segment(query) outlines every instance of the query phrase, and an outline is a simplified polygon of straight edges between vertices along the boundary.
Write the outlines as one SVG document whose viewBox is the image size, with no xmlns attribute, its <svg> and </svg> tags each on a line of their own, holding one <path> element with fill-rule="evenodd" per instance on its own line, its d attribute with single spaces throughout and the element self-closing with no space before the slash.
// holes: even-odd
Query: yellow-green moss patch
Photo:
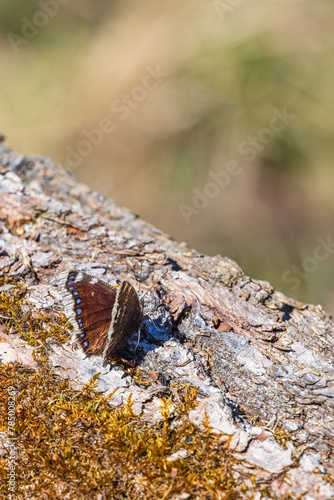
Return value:
<svg viewBox="0 0 334 500">
<path fill-rule="evenodd" d="M 232 469 L 238 464 L 229 449 L 229 437 L 213 434 L 207 420 L 202 431 L 189 421 L 189 412 L 196 407 L 197 390 L 188 386 L 176 386 L 168 397 L 161 400 L 162 421 L 154 425 L 133 413 L 131 400 L 121 408 L 111 408 L 107 398 L 96 392 L 96 377 L 80 391 L 71 390 L 69 382 L 53 374 L 48 363 L 47 350 L 36 350 L 40 368 L 36 373 L 14 364 L 0 365 L 0 431 L 8 436 L 9 400 L 10 387 L 17 391 L 15 398 L 15 445 L 17 452 L 16 459 L 16 491 L 13 498 L 42 499 L 54 498 L 85 499 L 171 499 L 187 493 L 190 499 L 237 499 L 247 488 L 243 482 L 246 477 L 252 481 L 252 474 L 233 476 Z M 15 286 L 7 293 L 2 292 L 0 296 L 0 321 L 17 332 L 32 345 L 38 345 L 51 336 L 61 342 L 67 338 L 66 321 L 62 316 L 52 320 L 40 312 L 25 314 L 23 286 Z M 0 454 L 0 476 L 1 490 L 7 499 L 9 466 L 8 457 Z M 138 381 L 147 382 L 142 376 L 138 368 L 133 368 L 133 374 Z M 256 490 L 266 490 L 263 485 Z"/>
</svg>

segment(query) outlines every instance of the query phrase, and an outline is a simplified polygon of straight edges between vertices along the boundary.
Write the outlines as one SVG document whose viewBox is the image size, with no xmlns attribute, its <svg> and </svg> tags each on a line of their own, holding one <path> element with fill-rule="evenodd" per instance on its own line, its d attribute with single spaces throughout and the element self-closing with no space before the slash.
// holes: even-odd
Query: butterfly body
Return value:
<svg viewBox="0 0 334 500">
<path fill-rule="evenodd" d="M 72 270 L 61 274 L 60 280 L 60 291 L 66 315 L 74 327 L 74 336 L 76 341 L 87 356 L 103 356 L 103 361 L 120 351 L 139 329 L 142 322 L 142 308 L 137 294 L 133 286 L 125 280 L 117 287 L 112 287 L 101 280 L 81 271 Z"/>
</svg>

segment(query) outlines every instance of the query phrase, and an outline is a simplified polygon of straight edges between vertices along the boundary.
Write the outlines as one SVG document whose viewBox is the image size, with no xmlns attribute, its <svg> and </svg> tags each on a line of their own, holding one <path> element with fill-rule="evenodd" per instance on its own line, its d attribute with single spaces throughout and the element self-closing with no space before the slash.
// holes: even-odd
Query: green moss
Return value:
<svg viewBox="0 0 334 500">
<path fill-rule="evenodd" d="M 95 380 L 88 384 L 79 392 L 70 389 L 68 382 L 52 375 L 46 365 L 35 373 L 19 373 L 16 365 L 0 366 L 1 392 L 1 416 L 7 414 L 8 386 L 14 387 L 18 392 L 16 399 L 16 418 L 18 493 L 33 498 L 37 493 L 46 492 L 49 498 L 60 498 L 68 493 L 73 498 L 94 498 L 94 494 L 101 493 L 111 498 L 168 498 L 178 492 L 188 492 L 196 498 L 209 498 L 219 491 L 226 498 L 236 498 L 235 485 L 231 475 L 231 459 L 225 446 L 207 431 L 201 432 L 190 423 L 187 417 L 189 411 L 195 404 L 196 391 L 188 387 L 178 388 L 178 403 L 170 399 L 162 400 L 162 422 L 158 425 L 151 425 L 133 413 L 131 400 L 123 408 L 114 409 L 109 406 L 108 399 L 95 391 Z M 186 458 L 171 462 L 166 459 L 181 448 L 189 454 Z M 6 459 L 2 459 L 2 491 L 6 490 Z M 0 431 L 6 431 L 6 422 L 4 418 Z"/>
<path fill-rule="evenodd" d="M 153 424 L 134 414 L 131 399 L 122 407 L 112 408 L 108 401 L 112 395 L 106 397 L 96 392 L 96 376 L 80 391 L 71 390 L 68 381 L 53 375 L 49 366 L 46 351 L 37 350 L 40 367 L 35 373 L 16 364 L 0 365 L 0 432 L 8 432 L 8 387 L 14 387 L 17 391 L 15 409 L 15 441 L 17 449 L 16 466 L 17 489 L 14 498 L 66 498 L 85 499 L 89 498 L 136 499 L 176 498 L 180 494 L 188 493 L 190 499 L 237 499 L 246 488 L 242 474 L 237 480 L 232 477 L 232 467 L 237 463 L 229 449 L 230 437 L 213 434 L 207 418 L 204 424 L 204 429 L 200 430 L 189 421 L 189 412 L 196 407 L 197 388 L 188 386 L 175 386 L 169 397 L 161 399 L 161 422 Z M 64 318 L 51 319 L 40 313 L 24 315 L 24 289 L 19 285 L 0 296 L 0 314 L 7 317 L 0 319 L 15 330 L 33 346 L 45 341 L 49 335 L 61 341 L 67 337 Z M 7 499 L 8 462 L 7 457 L 1 457 L 0 480 L 1 488 Z M 137 367 L 133 372 L 137 378 L 138 383 L 145 382 Z M 181 451 L 183 458 L 169 459 L 172 455 Z M 263 485 L 256 490 L 265 491 Z"/>
<path fill-rule="evenodd" d="M 32 311 L 30 306 L 26 306 L 24 302 L 26 291 L 22 284 L 18 283 L 11 287 L 10 291 L 6 292 L 0 292 L 0 321 L 5 324 L 9 330 L 12 329 L 31 346 L 35 347 L 44 343 L 50 337 L 54 340 L 61 342 L 69 339 L 69 335 L 68 330 L 71 328 L 65 316 L 61 314 L 52 319 L 44 313 Z"/>
</svg>

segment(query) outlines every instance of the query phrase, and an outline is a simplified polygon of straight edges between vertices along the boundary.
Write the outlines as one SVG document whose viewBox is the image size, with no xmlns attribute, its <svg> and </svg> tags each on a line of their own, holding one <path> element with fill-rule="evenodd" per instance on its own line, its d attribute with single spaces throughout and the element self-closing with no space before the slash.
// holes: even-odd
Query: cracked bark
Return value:
<svg viewBox="0 0 334 500">
<path fill-rule="evenodd" d="M 108 373 L 100 376 L 98 389 L 109 392 L 119 387 L 110 404 L 119 405 L 132 393 L 136 411 L 151 420 L 159 419 L 159 395 L 172 390 L 173 382 L 190 383 L 199 387 L 199 406 L 190 414 L 192 421 L 201 426 L 205 408 L 214 431 L 233 435 L 231 445 L 247 469 L 254 466 L 254 474 L 269 482 L 273 496 L 279 498 L 290 492 L 294 499 L 308 490 L 308 498 L 327 499 L 334 497 L 334 490 L 327 478 L 334 475 L 333 455 L 334 359 L 333 353 L 334 335 L 333 318 L 319 306 L 302 304 L 277 291 L 268 283 L 249 278 L 233 260 L 219 256 L 211 257 L 199 254 L 182 243 L 178 243 L 137 216 L 76 181 L 74 177 L 49 159 L 40 156 L 24 157 L 0 144 L 0 270 L 3 275 L 24 277 L 29 292 L 26 298 L 28 306 L 51 313 L 61 309 L 57 289 L 57 277 L 61 271 L 75 267 L 97 276 L 112 284 L 125 278 L 137 288 L 141 276 L 141 290 L 145 292 L 154 284 L 144 300 L 145 322 L 139 347 L 135 351 L 136 339 L 129 343 L 126 356 L 152 377 L 152 387 L 140 387 L 115 364 Z M 99 370 L 92 360 L 83 360 L 78 352 L 71 352 L 49 343 L 50 359 L 57 374 L 71 378 L 73 387 L 79 387 Z M 3 340 L 1 344 L 3 361 L 16 360 L 35 369 L 28 346 L 26 350 L 10 336 L 1 333 Z M 279 425 L 289 436 L 288 444 L 284 448 L 276 441 L 273 432 Z M 168 274 L 155 281 L 168 268 Z"/>
</svg>

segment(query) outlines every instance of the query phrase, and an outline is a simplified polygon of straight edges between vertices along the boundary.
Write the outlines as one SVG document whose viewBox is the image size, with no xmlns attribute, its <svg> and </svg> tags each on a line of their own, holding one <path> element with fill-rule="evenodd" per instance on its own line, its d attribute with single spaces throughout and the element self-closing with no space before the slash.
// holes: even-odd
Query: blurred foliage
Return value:
<svg viewBox="0 0 334 500">
<path fill-rule="evenodd" d="M 35 1 L 3 0 L 0 5 L 0 54 L 1 58 L 0 101 L 1 130 L 6 136 L 10 146 L 25 153 L 33 152 L 47 155 L 66 164 L 69 150 L 77 151 L 87 132 L 98 129 L 101 120 L 108 118 L 115 124 L 113 132 L 105 135 L 73 169 L 78 178 L 137 212 L 160 228 L 206 253 L 220 253 L 233 258 L 252 276 L 268 280 L 279 289 L 302 300 L 321 303 L 334 313 L 334 295 L 331 291 L 334 274 L 332 253 L 295 288 L 282 277 L 294 265 L 304 266 L 303 259 L 312 256 L 319 237 L 326 239 L 332 232 L 334 209 L 331 177 L 332 173 L 334 115 L 333 111 L 334 73 L 332 62 L 334 5 L 329 0 L 267 3 L 263 0 L 251 0 L 231 7 L 228 1 L 185 0 L 182 4 L 171 1 L 161 4 L 152 0 L 139 4 L 133 1 L 74 0 L 61 4 L 54 0 Z M 179 203 L 192 206 L 195 188 L 202 191 L 211 179 L 210 174 L 225 169 L 230 160 L 238 161 L 242 171 L 187 224 L 180 213 Z M 269 125 L 275 109 L 295 115 L 294 119 L 259 150 L 252 160 L 240 152 L 240 145 L 259 136 Z M 36 14 L 51 4 L 56 11 L 30 40 L 26 39 L 14 50 L 9 34 L 22 35 L 23 23 L 36 21 Z M 168 74 L 142 99 L 134 99 L 150 67 Z M 110 108 L 116 101 L 120 102 L 129 95 L 132 99 L 125 119 Z"/>
</svg>

